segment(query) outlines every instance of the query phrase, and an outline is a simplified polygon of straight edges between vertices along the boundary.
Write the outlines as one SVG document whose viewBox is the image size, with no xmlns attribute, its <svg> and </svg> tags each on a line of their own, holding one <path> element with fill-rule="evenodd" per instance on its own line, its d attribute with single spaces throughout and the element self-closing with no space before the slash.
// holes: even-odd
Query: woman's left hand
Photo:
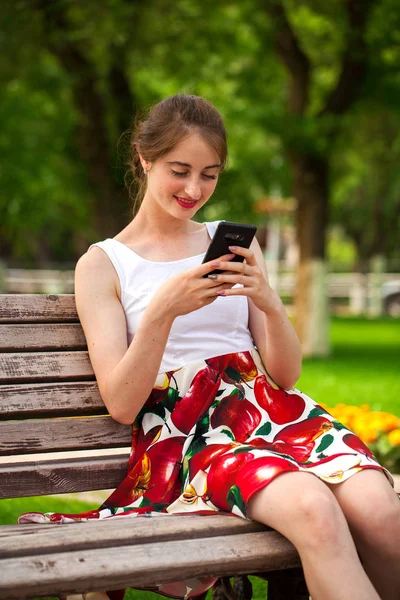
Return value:
<svg viewBox="0 0 400 600">
<path fill-rule="evenodd" d="M 217 295 L 226 296 L 244 295 L 250 298 L 257 307 L 265 313 L 276 308 L 280 301 L 278 295 L 272 289 L 269 284 L 267 274 L 263 273 L 252 250 L 240 247 L 232 246 L 228 249 L 234 254 L 245 257 L 245 262 L 242 263 L 230 261 L 213 262 L 213 267 L 225 271 L 212 278 L 221 283 L 241 284 L 242 287 L 221 290 Z"/>
</svg>

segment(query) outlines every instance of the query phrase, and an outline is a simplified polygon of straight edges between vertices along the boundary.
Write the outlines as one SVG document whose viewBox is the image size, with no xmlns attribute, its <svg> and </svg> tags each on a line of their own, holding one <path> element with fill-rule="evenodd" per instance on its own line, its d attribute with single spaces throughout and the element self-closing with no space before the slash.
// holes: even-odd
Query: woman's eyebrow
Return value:
<svg viewBox="0 0 400 600">
<path fill-rule="evenodd" d="M 174 164 L 179 165 L 183 167 L 187 167 L 191 168 L 191 166 L 189 163 L 185 163 L 180 161 L 169 161 L 166 163 L 172 165 Z M 210 165 L 203 168 L 205 169 L 218 168 L 221 166 L 219 162 L 218 164 Z"/>
</svg>

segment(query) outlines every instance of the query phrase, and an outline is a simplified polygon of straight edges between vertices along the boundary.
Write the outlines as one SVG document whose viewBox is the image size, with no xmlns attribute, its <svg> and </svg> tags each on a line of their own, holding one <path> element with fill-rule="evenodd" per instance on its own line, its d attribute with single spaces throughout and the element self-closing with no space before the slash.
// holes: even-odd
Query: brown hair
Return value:
<svg viewBox="0 0 400 600">
<path fill-rule="evenodd" d="M 227 149 L 226 132 L 222 117 L 215 107 L 208 101 L 199 96 L 178 94 L 170 97 L 153 106 L 146 120 L 138 121 L 131 137 L 130 146 L 131 155 L 128 161 L 129 170 L 137 184 L 137 190 L 134 202 L 134 214 L 138 210 L 145 194 L 147 179 L 140 162 L 139 152 L 146 161 L 152 162 L 169 152 L 181 141 L 192 132 L 198 132 L 203 138 L 217 153 L 221 162 L 221 172 L 225 166 L 227 159 Z"/>
</svg>

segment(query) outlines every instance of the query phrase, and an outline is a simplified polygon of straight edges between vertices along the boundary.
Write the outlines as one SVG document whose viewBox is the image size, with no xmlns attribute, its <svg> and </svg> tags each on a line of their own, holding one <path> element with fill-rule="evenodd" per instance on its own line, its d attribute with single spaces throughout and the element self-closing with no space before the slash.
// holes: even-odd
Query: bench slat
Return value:
<svg viewBox="0 0 400 600">
<path fill-rule="evenodd" d="M 253 573 L 268 570 L 296 567 L 300 561 L 296 551 L 290 542 L 274 531 L 260 532 L 208 538 L 200 538 L 148 543 L 124 546 L 122 550 L 117 546 L 105 548 L 93 548 L 85 550 L 5 559 L 1 561 L 0 600 L 10 600 L 27 596 L 51 594 L 70 593 L 95 590 L 118 589 L 129 586 L 136 587 L 153 586 L 160 582 L 170 582 L 182 579 L 208 575 L 224 575 Z M 73 536 L 78 525 L 67 526 Z"/>
<path fill-rule="evenodd" d="M 0 338 L 0 352 L 44 351 L 53 349 L 58 350 L 82 350 L 86 349 L 86 340 L 80 323 L 72 323 L 70 324 L 20 324 L 2 325 L 1 330 L 2 334 Z"/>
<path fill-rule="evenodd" d="M 33 417 L 64 416 L 99 414 L 105 413 L 106 409 L 99 392 L 97 382 L 65 382 L 61 383 L 33 384 L 17 384 L 0 386 L 0 420 L 7 419 L 24 419 Z"/>
<path fill-rule="evenodd" d="M 93 370 L 87 352 L 83 351 L 75 352 L 56 352 L 20 353 L 0 354 L 0 383 L 20 383 L 30 381 L 61 381 L 75 379 L 87 379 L 94 378 Z"/>
<path fill-rule="evenodd" d="M 115 489 L 126 475 L 129 452 L 121 450 L 121 454 L 111 454 L 107 453 L 89 457 L 85 457 L 58 459 L 48 459 L 37 461 L 0 464 L 0 498 L 23 497 L 37 495 L 47 495 L 110 489 Z"/>
<path fill-rule="evenodd" d="M 131 427 L 116 422 L 109 415 L 75 418 L 42 419 L 26 421 L 6 421 L 0 422 L 0 455 L 7 455 L 31 453 L 50 452 L 60 450 L 79 450 L 109 447 L 110 448 L 130 445 L 131 439 Z"/>
<path fill-rule="evenodd" d="M 0 323 L 6 323 L 65 322 L 78 321 L 74 295 L 70 294 L 60 295 L 26 294 L 16 295 L 6 294 L 1 296 L 0 311 Z"/>
<path fill-rule="evenodd" d="M 40 553 L 45 554 L 92 548 L 107 548 L 111 546 L 119 546 L 143 544 L 155 541 L 161 542 L 189 538 L 201 538 L 217 536 L 225 536 L 242 533 L 266 531 L 266 527 L 259 523 L 217 513 L 206 517 L 197 515 L 178 515 L 149 519 L 124 517 L 98 521 L 89 521 L 75 530 L 72 538 L 68 527 L 58 527 L 54 524 L 45 524 L 39 528 L 35 525 L 13 525 L 0 531 L 0 558 L 10 558 L 22 555 L 28 556 Z"/>
</svg>

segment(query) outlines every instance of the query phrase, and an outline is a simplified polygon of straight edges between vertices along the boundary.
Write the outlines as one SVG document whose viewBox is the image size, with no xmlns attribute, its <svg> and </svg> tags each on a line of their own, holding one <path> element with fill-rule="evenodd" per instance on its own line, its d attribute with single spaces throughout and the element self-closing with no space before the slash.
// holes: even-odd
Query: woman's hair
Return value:
<svg viewBox="0 0 400 600">
<path fill-rule="evenodd" d="M 223 120 L 219 112 L 210 102 L 199 96 L 178 94 L 170 97 L 153 106 L 148 115 L 147 119 L 137 122 L 131 137 L 128 175 L 132 174 L 137 183 L 136 196 L 134 202 L 134 214 L 138 210 L 145 194 L 147 179 L 140 161 L 139 152 L 146 161 L 153 162 L 172 150 L 175 146 L 193 132 L 198 133 L 218 154 L 221 164 L 221 171 L 225 167 L 227 159 L 227 149 L 226 132 Z"/>
</svg>

